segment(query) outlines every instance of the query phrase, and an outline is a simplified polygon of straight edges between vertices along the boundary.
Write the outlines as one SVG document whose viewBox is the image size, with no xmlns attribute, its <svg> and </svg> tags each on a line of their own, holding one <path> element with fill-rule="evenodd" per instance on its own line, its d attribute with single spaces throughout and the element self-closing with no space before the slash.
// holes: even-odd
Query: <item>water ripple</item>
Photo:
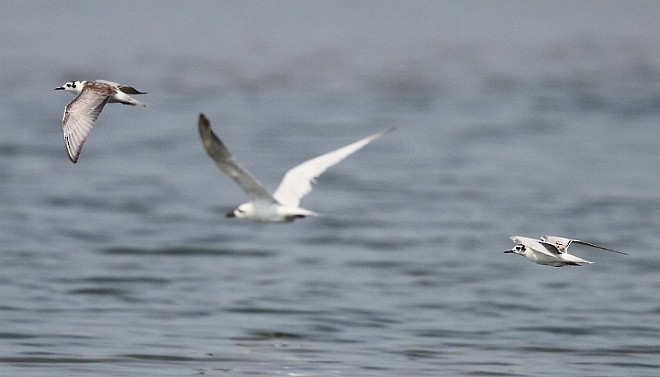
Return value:
<svg viewBox="0 0 660 377">
<path fill-rule="evenodd" d="M 114 247 L 103 250 L 103 253 L 111 255 L 119 255 L 154 256 L 152 255 L 161 256 L 210 256 L 233 257 L 271 257 L 274 253 L 269 251 L 254 249 L 250 250 L 236 249 L 193 248 L 189 247 L 161 248 L 156 249 L 123 247 Z"/>
</svg>

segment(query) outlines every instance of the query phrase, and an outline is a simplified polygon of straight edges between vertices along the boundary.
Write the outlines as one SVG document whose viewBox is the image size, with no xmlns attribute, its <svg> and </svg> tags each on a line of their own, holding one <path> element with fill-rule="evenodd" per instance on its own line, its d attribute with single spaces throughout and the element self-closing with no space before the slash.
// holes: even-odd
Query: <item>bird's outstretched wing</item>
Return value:
<svg viewBox="0 0 660 377">
<path fill-rule="evenodd" d="M 202 144 L 208 154 L 222 171 L 231 177 L 243 190 L 251 201 L 266 201 L 275 203 L 275 200 L 259 181 L 258 181 L 246 170 L 240 166 L 219 138 L 214 133 L 207 118 L 200 113 L 198 124 L 199 132 Z"/>
<path fill-rule="evenodd" d="M 572 240 L 573 243 L 581 244 L 587 246 L 588 246 L 599 249 L 612 252 L 621 254 L 625 255 L 629 255 L 627 253 L 615 250 L 601 246 L 590 243 L 584 241 L 578 240 Z"/>
<path fill-rule="evenodd" d="M 96 120 L 110 97 L 102 95 L 97 92 L 88 90 L 83 90 L 76 98 L 65 107 L 62 124 L 64 139 L 67 152 L 70 159 L 73 163 L 76 163 L 81 152 L 84 143 L 86 139 L 90 134 Z"/>
<path fill-rule="evenodd" d="M 374 140 L 391 132 L 396 128 L 390 128 L 367 137 L 346 146 L 304 162 L 288 171 L 285 175 L 279 186 L 273 194 L 273 197 L 282 204 L 288 206 L 297 207 L 301 199 L 312 190 L 315 179 L 328 169 Z"/>
<path fill-rule="evenodd" d="M 544 236 L 540 238 L 547 242 L 555 244 L 561 249 L 567 249 L 572 243 L 584 245 L 603 250 L 617 253 L 625 255 L 629 254 L 619 251 L 615 250 L 583 241 L 576 239 L 571 239 L 562 237 L 554 236 Z"/>
</svg>

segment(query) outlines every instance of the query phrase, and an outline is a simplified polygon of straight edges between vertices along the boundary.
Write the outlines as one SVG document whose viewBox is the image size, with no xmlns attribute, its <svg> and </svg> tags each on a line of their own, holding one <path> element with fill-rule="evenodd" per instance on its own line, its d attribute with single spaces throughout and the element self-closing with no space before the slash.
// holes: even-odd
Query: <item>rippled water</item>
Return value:
<svg viewBox="0 0 660 377">
<path fill-rule="evenodd" d="M 7 94 L 0 105 L 0 375 L 43 376 L 330 376 L 541 376 L 657 376 L 660 365 L 660 257 L 656 246 L 660 240 L 660 39 L 657 30 L 660 7 L 656 2 L 340 2 L 48 2 L 5 2 L 0 17 L 0 81 Z M 216 168 L 201 148 L 195 126 L 198 114 L 203 111 L 240 161 L 271 189 L 294 164 L 390 126 L 399 128 L 328 171 L 302 205 L 325 216 L 283 225 L 254 224 L 225 218 L 223 213 L 245 200 L 241 191 Z M 76 166 L 66 159 L 60 128 L 62 109 L 73 96 L 52 90 L 67 80 L 99 78 L 120 81 L 146 91 L 147 109 L 110 105 L 103 111 Z M 505 253 L 512 235 L 556 234 L 577 237 L 628 252 L 628 257 L 574 246 L 574 253 L 596 263 L 582 268 L 548 268 Z"/>
</svg>

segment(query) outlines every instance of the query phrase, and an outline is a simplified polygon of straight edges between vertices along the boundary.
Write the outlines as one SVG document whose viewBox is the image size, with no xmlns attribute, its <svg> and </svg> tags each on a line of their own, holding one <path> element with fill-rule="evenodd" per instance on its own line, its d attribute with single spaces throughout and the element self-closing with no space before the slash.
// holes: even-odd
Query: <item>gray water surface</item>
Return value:
<svg viewBox="0 0 660 377">
<path fill-rule="evenodd" d="M 0 109 L 0 376 L 193 376 L 658 376 L 660 364 L 660 232 L 660 67 L 659 2 L 349 2 L 67 2 L 3 2 L 0 14 L 0 81 L 5 94 Z M 287 168 L 390 126 L 399 128 L 326 172 L 301 205 L 325 215 L 285 225 L 253 224 L 223 217 L 246 198 L 237 186 L 217 169 L 200 146 L 195 123 L 203 111 L 239 161 L 273 190 Z M 108 105 L 100 116 L 77 164 L 68 162 L 61 135 L 62 108 L 74 97 L 52 89 L 69 80 L 99 78 L 135 85 L 150 108 Z M 573 246 L 573 253 L 596 263 L 580 268 L 549 268 L 501 252 L 512 247 L 510 235 L 540 236 L 548 234 L 576 237 L 630 253 L 629 257 Z"/>
</svg>

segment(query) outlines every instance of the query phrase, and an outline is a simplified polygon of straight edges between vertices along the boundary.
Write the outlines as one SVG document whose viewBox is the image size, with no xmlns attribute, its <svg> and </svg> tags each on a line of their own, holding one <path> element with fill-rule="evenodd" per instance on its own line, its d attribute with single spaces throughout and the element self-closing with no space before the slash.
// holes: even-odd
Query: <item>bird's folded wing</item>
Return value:
<svg viewBox="0 0 660 377">
<path fill-rule="evenodd" d="M 83 90 L 72 102 L 67 105 L 64 112 L 62 124 L 65 144 L 70 160 L 75 163 L 80 155 L 82 147 L 86 139 L 89 135 L 95 122 L 109 98 L 92 91 L 87 90 Z"/>
<path fill-rule="evenodd" d="M 282 204 L 288 206 L 297 207 L 301 199 L 312 190 L 315 179 L 329 168 L 335 165 L 353 153 L 357 151 L 372 141 L 394 130 L 394 128 L 390 128 L 362 139 L 358 141 L 341 148 L 309 160 L 289 170 L 285 175 L 279 186 L 273 194 L 273 197 Z"/>
<path fill-rule="evenodd" d="M 267 201 L 275 203 L 275 199 L 270 194 L 249 172 L 240 166 L 222 142 L 214 133 L 207 118 L 202 114 L 200 114 L 198 125 L 201 141 L 204 148 L 208 154 L 222 171 L 231 177 L 244 191 L 249 199 L 253 201 Z"/>
</svg>

